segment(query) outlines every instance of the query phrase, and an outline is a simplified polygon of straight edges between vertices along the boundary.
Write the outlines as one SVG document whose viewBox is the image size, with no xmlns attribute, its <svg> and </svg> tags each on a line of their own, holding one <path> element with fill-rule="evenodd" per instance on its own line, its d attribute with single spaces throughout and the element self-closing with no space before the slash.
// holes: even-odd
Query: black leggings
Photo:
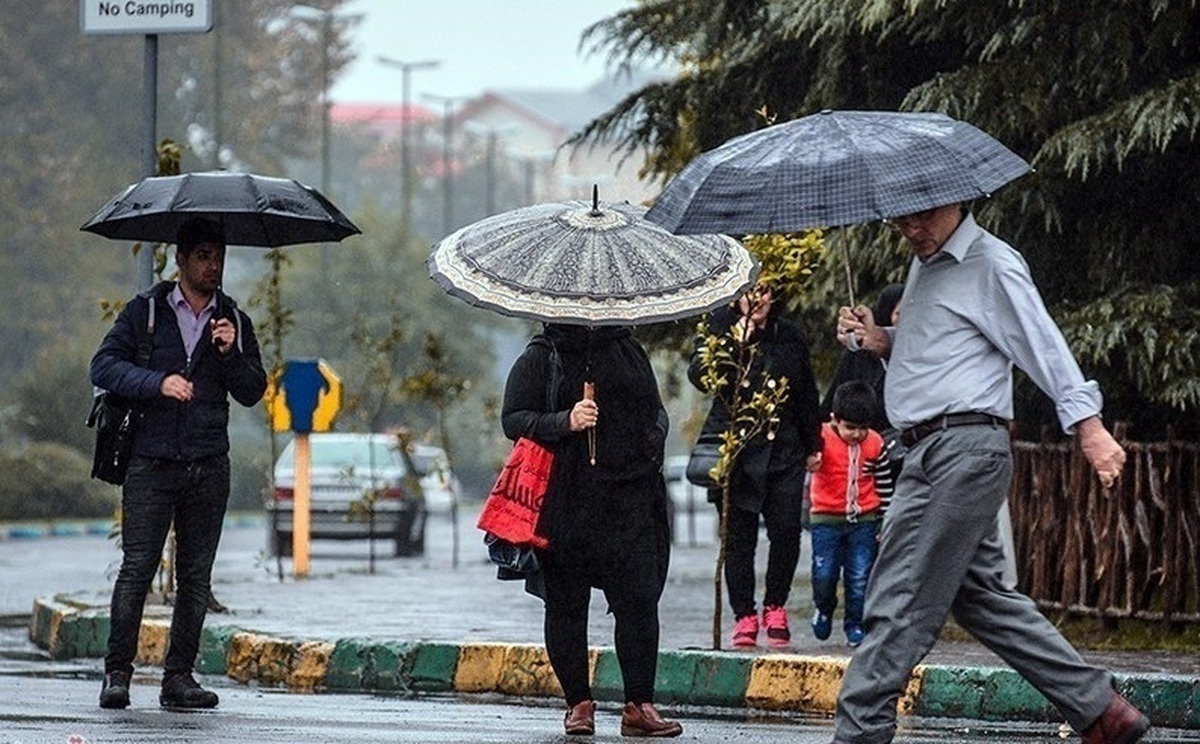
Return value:
<svg viewBox="0 0 1200 744">
<path fill-rule="evenodd" d="M 756 614 L 755 601 L 755 555 L 759 532 L 760 520 L 765 523 L 769 545 L 765 581 L 764 606 L 782 606 L 786 605 L 799 560 L 802 531 L 802 493 L 789 489 L 769 487 L 763 501 L 761 512 L 740 509 L 731 503 L 727 533 L 726 556 L 724 571 L 730 606 L 737 618 Z M 719 496 L 717 506 L 720 513 Z"/>
<path fill-rule="evenodd" d="M 623 680 L 626 702 L 640 703 L 653 701 L 659 638 L 658 602 L 661 590 L 658 564 L 651 545 L 644 550 L 622 558 L 619 565 L 607 570 L 563 557 L 552 552 L 547 555 L 543 568 L 546 587 L 544 633 L 548 655 L 569 707 L 592 698 L 589 676 L 588 649 L 588 617 L 592 583 L 600 584 L 615 620 L 614 644 Z"/>
</svg>

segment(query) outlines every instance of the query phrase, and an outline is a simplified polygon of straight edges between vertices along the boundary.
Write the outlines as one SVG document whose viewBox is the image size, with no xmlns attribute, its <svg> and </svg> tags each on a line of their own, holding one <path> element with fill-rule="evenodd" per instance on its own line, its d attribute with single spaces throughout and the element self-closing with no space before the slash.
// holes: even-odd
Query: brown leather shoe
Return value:
<svg viewBox="0 0 1200 744">
<path fill-rule="evenodd" d="M 660 737 L 672 737 L 679 736 L 682 732 L 682 726 L 677 722 L 664 719 L 658 712 L 652 703 L 647 702 L 639 704 L 627 702 L 622 712 L 621 729 L 622 736 Z"/>
<path fill-rule="evenodd" d="M 1140 740 L 1150 727 L 1150 720 L 1119 694 L 1114 693 L 1114 697 L 1105 710 L 1083 733 L 1083 744 L 1132 744 Z"/>
<path fill-rule="evenodd" d="M 567 712 L 564 719 L 565 733 L 569 735 L 593 735 L 595 731 L 595 702 L 591 700 L 585 700 L 571 707 Z"/>
</svg>

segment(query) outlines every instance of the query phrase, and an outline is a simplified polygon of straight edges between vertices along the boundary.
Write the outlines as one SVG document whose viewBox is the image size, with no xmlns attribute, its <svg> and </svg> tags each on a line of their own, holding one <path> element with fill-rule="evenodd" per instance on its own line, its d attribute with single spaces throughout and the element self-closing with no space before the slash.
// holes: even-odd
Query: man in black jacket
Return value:
<svg viewBox="0 0 1200 744">
<path fill-rule="evenodd" d="M 265 392 L 266 378 L 251 322 L 220 289 L 226 247 L 218 224 L 197 218 L 181 225 L 177 240 L 178 282 L 163 282 L 127 303 L 91 361 L 90 375 L 93 385 L 134 402 L 138 416 L 130 463 L 122 494 L 122 563 L 111 598 L 111 625 L 100 704 L 104 708 L 126 708 L 129 704 L 129 685 L 146 596 L 160 561 L 165 539 L 174 521 L 176 541 L 175 575 L 177 587 L 159 704 L 171 708 L 212 708 L 218 704 L 217 694 L 199 687 L 192 675 L 210 591 L 210 579 L 230 489 L 228 425 L 229 395 L 246 407 L 256 404 Z M 151 344 L 148 365 L 137 365 L 138 347 L 149 331 Z"/>
<path fill-rule="evenodd" d="M 769 545 L 761 624 L 768 644 L 779 648 L 791 642 L 786 605 L 799 559 L 803 510 L 803 492 L 808 458 L 822 451 L 818 394 L 810 366 L 809 351 L 799 325 L 786 318 L 770 286 L 759 285 L 732 307 L 715 310 L 708 320 L 709 333 L 725 337 L 734 331 L 756 350 L 747 379 L 751 384 L 737 393 L 743 399 L 758 392 L 766 380 L 787 380 L 787 400 L 777 412 L 778 423 L 770 433 L 761 433 L 748 443 L 739 455 L 731 474 L 727 531 L 725 577 L 730 603 L 736 619 L 732 642 L 734 648 L 756 647 L 761 626 L 755 605 L 755 556 L 760 520 L 765 523 Z M 724 432 L 732 423 L 724 400 L 716 397 L 703 427 L 704 434 Z M 691 358 L 687 375 L 696 388 L 706 393 L 701 340 Z M 709 497 L 721 511 L 721 492 L 710 490 Z M 733 380 L 733 370 L 723 370 Z"/>
</svg>

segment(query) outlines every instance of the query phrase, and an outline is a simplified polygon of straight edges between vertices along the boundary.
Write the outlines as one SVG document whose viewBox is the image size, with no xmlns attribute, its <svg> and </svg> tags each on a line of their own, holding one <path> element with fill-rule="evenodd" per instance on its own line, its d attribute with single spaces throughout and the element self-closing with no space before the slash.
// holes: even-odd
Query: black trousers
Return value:
<svg viewBox="0 0 1200 744">
<path fill-rule="evenodd" d="M 660 561 L 652 539 L 629 542 L 630 550 L 618 556 L 597 556 L 595 551 L 549 551 L 543 566 L 546 588 L 544 630 L 547 652 L 569 707 L 592 698 L 589 676 L 588 645 L 588 617 L 592 586 L 600 586 L 615 620 L 614 645 L 623 680 L 626 701 L 640 703 L 653 701 L 659 639 L 658 604 L 662 588 Z"/>
<path fill-rule="evenodd" d="M 137 457 L 132 460 L 122 496 L 122 562 L 113 590 L 110 614 L 110 633 L 104 671 L 132 673 L 145 600 L 161 558 L 166 537 L 174 521 L 176 542 L 175 565 L 176 592 L 163 675 L 193 671 L 211 587 L 210 579 L 228 501 L 230 472 L 228 456 L 223 455 L 188 463 Z"/>
<path fill-rule="evenodd" d="M 760 511 L 740 508 L 734 503 L 730 504 L 724 572 L 730 606 L 736 618 L 756 614 L 755 595 L 756 582 L 755 559 L 760 523 L 765 523 L 769 545 L 763 606 L 786 606 L 799 560 L 802 531 L 802 491 L 793 487 L 795 481 L 786 478 L 768 479 Z M 735 486 L 750 487 L 748 479 L 741 479 Z M 715 498 L 719 516 L 721 510 L 720 497 L 718 492 Z"/>
</svg>

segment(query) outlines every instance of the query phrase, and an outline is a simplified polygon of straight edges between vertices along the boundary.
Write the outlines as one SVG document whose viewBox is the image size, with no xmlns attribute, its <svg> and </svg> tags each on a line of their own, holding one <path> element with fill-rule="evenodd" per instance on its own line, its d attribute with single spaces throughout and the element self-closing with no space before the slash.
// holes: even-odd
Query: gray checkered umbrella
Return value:
<svg viewBox="0 0 1200 744">
<path fill-rule="evenodd" d="M 447 292 L 467 302 L 506 315 L 542 321 L 592 326 L 649 324 L 695 316 L 733 300 L 752 286 L 759 272 L 758 262 L 738 241 L 723 235 L 678 236 L 644 220 L 645 209 L 625 203 L 602 203 L 594 196 L 591 204 L 581 201 L 551 202 L 505 212 L 468 225 L 438 242 L 428 261 L 430 276 Z"/>
<path fill-rule="evenodd" d="M 788 232 L 821 227 L 835 227 L 907 215 L 934 207 L 985 197 L 1030 170 L 1029 164 L 986 133 L 969 124 L 938 113 L 850 111 L 826 111 L 736 137 L 694 159 L 670 182 L 646 218 L 677 234 L 725 233 L 735 235 Z"/>
</svg>

